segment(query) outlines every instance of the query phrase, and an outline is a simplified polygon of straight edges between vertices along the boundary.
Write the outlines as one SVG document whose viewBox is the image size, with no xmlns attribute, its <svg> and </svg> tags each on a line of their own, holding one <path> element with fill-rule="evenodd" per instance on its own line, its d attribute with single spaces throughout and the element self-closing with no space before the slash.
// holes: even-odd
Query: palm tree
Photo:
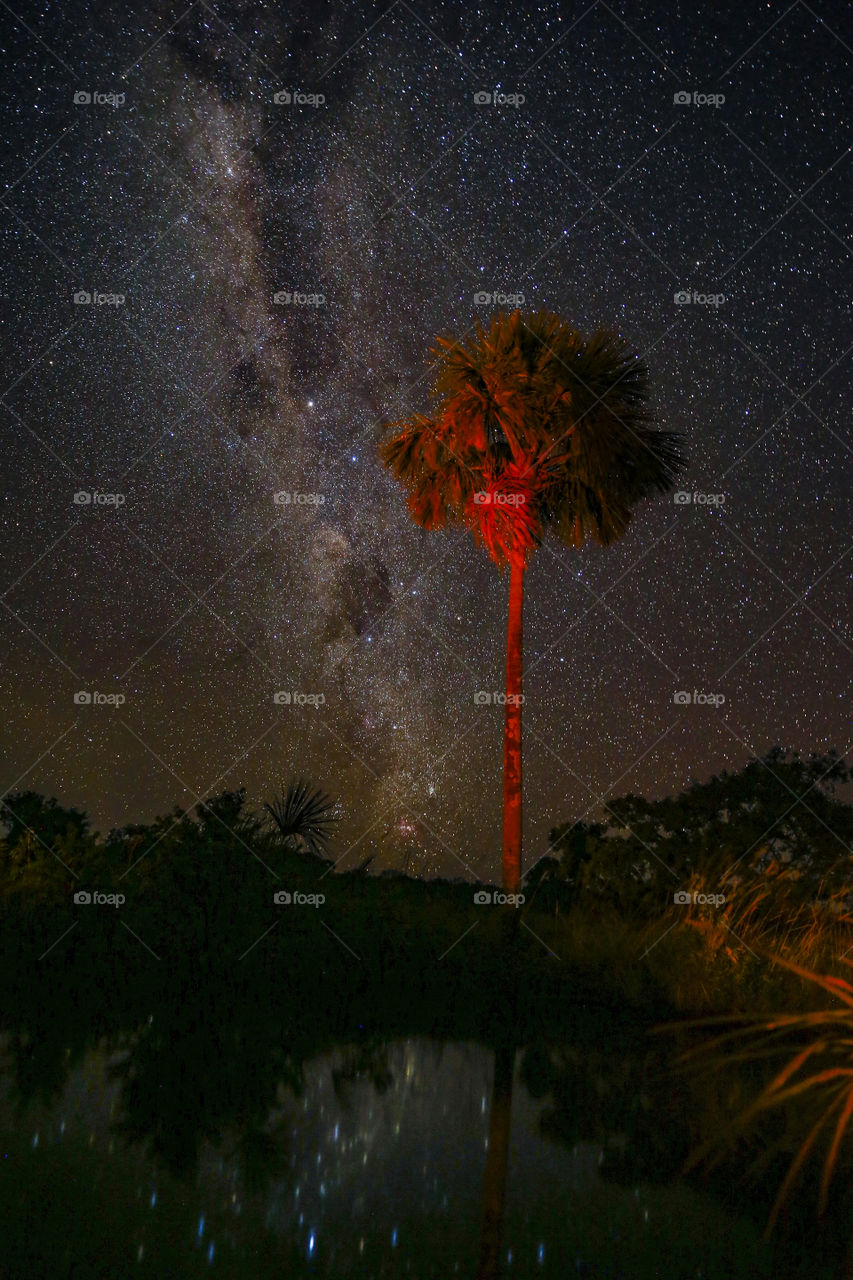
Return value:
<svg viewBox="0 0 853 1280">
<path fill-rule="evenodd" d="M 501 569 L 510 568 L 504 742 L 504 819 L 502 865 L 504 890 L 516 894 L 520 883 L 522 794 L 521 747 L 523 575 L 528 556 L 549 530 L 566 545 L 580 549 L 588 537 L 607 546 L 624 534 L 638 500 L 670 490 L 682 464 L 675 433 L 656 430 L 648 410 L 649 384 L 645 366 L 623 339 L 603 330 L 586 339 L 558 316 L 545 311 L 525 315 L 518 310 L 494 315 L 488 330 L 477 324 L 471 341 L 439 336 L 435 349 L 434 413 L 391 424 L 394 435 L 379 448 L 384 462 L 406 489 L 412 518 L 427 530 L 453 524 L 468 526 Z"/>
<path fill-rule="evenodd" d="M 322 789 L 313 787 L 303 779 L 294 779 L 281 788 L 277 796 L 262 806 L 269 824 L 281 839 L 286 848 L 307 853 L 326 861 L 325 851 L 334 831 L 338 817 L 335 802 Z"/>
</svg>

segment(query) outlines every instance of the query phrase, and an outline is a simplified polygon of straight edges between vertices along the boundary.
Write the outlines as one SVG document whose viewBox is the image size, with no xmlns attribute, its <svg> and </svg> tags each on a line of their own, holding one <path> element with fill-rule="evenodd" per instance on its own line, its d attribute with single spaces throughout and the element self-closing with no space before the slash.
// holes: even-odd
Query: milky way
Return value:
<svg viewBox="0 0 853 1280">
<path fill-rule="evenodd" d="M 469 7 L 397 1 L 389 6 L 130 5 L 120 15 L 98 5 L 35 4 L 3 13 L 3 50 L 11 62 L 2 136 L 5 337 L 0 408 L 5 479 L 0 550 L 4 791 L 26 785 L 86 806 L 102 830 L 244 783 L 255 801 L 298 772 L 339 798 L 343 820 L 335 853 L 345 868 L 367 857 L 435 875 L 496 874 L 500 836 L 501 709 L 473 697 L 502 689 L 507 584 L 465 533 L 417 530 L 376 453 L 384 424 L 429 407 L 428 351 L 437 332 L 463 333 L 492 310 L 477 292 L 556 310 L 586 332 L 607 324 L 622 333 L 650 365 L 658 422 L 686 435 L 685 495 L 643 505 L 620 545 L 577 553 L 546 542 L 526 575 L 525 861 L 544 853 L 549 829 L 627 791 L 670 793 L 778 743 L 806 751 L 849 747 L 851 625 L 846 607 L 850 570 L 850 16 L 838 4 L 749 4 L 675 11 L 664 3 Z M 74 702 L 80 692 L 123 695 L 123 705 Z"/>
</svg>

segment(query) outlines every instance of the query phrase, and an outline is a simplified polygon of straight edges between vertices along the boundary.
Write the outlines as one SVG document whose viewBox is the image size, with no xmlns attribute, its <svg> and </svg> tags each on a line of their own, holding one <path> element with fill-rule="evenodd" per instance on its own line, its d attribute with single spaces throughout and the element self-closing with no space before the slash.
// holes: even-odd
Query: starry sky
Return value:
<svg viewBox="0 0 853 1280">
<path fill-rule="evenodd" d="M 343 870 L 365 857 L 428 875 L 496 875 L 501 833 L 502 709 L 473 699 L 503 686 L 507 583 L 465 532 L 416 529 L 376 454 L 384 423 L 429 408 L 429 350 L 436 332 L 465 333 L 494 309 L 475 294 L 515 296 L 563 315 L 583 331 L 613 326 L 649 364 L 659 424 L 686 435 L 685 495 L 643 504 L 620 545 L 577 552 L 546 542 L 525 576 L 525 864 L 541 857 L 554 824 L 595 814 L 626 790 L 662 796 L 780 744 L 805 751 L 849 748 L 852 632 L 845 606 L 851 573 L 850 286 L 851 200 L 850 11 L 827 0 L 701 6 L 599 1 L 519 7 L 412 2 L 312 4 L 12 4 L 0 16 L 7 80 L 1 135 L 4 333 L 0 399 L 3 469 L 0 599 L 3 792 L 26 785 L 86 807 L 102 831 L 244 783 L 255 801 L 301 772 L 340 800 L 342 820 L 334 854 Z"/>
</svg>

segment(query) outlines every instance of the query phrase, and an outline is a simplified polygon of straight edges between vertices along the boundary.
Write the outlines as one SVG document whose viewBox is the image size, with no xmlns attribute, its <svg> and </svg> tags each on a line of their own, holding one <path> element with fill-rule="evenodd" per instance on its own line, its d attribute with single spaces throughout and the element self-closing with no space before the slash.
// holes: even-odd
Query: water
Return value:
<svg viewBox="0 0 853 1280">
<path fill-rule="evenodd" d="M 739 1188 L 732 1167 L 709 1183 L 680 1177 L 682 1162 L 698 1138 L 748 1095 L 749 1082 L 737 1076 L 689 1084 L 667 1069 L 673 1047 L 649 1038 L 647 1027 L 598 1011 L 582 1012 L 559 1036 L 496 1049 L 478 1039 L 370 1032 L 369 1024 L 336 1039 L 321 1017 L 297 1020 L 230 1004 L 225 1018 L 211 993 L 159 1006 L 142 1019 L 41 1009 L 27 1026 L 12 1018 L 2 1041 L 4 1067 L 0 1127 L 0 1273 L 4 1280 L 198 1277 L 434 1278 L 487 1276 L 495 1258 L 505 1277 L 730 1280 L 845 1274 L 832 1228 L 817 1231 L 812 1203 L 769 1245 L 760 1239 L 777 1174 Z"/>
</svg>

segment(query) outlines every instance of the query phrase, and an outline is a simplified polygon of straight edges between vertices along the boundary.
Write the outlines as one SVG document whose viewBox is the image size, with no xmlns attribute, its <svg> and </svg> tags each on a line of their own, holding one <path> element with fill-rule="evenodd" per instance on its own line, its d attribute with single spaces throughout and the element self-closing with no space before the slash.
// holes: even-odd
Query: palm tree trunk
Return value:
<svg viewBox="0 0 853 1280">
<path fill-rule="evenodd" d="M 507 894 L 516 894 L 519 889 L 521 869 L 522 803 L 522 745 L 521 740 L 522 718 L 522 631 L 524 557 L 513 557 L 510 567 L 509 609 L 507 637 L 506 688 L 504 744 L 504 817 L 502 863 L 503 888 Z"/>
</svg>

